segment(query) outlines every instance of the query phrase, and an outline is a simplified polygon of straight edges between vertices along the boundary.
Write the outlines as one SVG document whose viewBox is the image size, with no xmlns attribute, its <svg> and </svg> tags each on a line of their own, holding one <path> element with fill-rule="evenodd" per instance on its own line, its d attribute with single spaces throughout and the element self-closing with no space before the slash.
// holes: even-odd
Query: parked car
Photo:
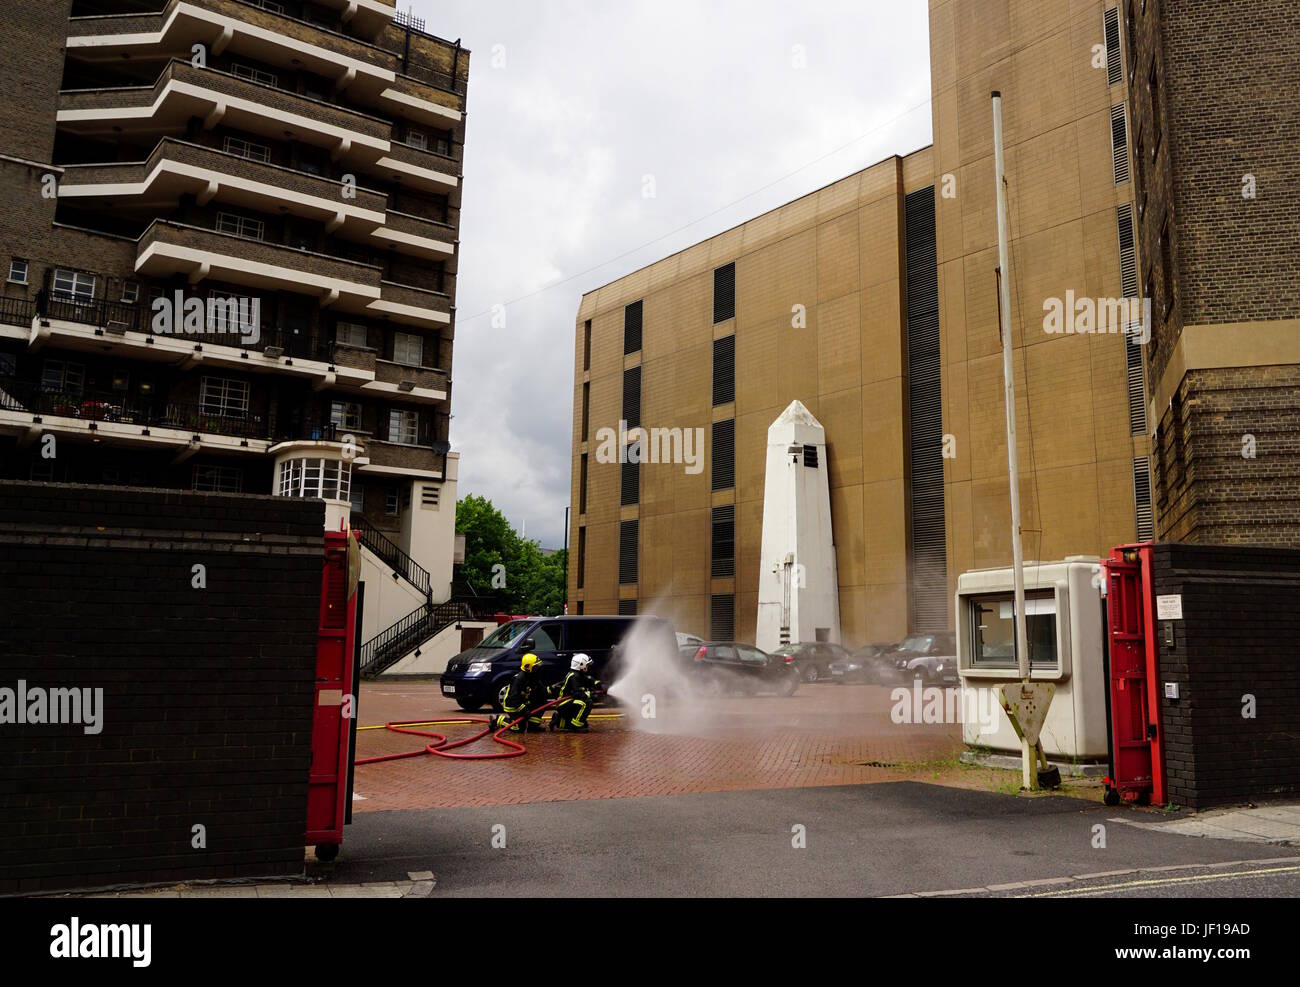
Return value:
<svg viewBox="0 0 1300 987">
<path fill-rule="evenodd" d="M 920 678 L 923 684 L 956 684 L 958 680 L 955 635 L 951 633 L 912 635 L 900 644 L 893 655 L 897 670 L 906 678 Z"/>
<path fill-rule="evenodd" d="M 679 648 L 683 648 L 688 646 L 695 647 L 705 643 L 703 639 L 695 635 L 681 632 L 676 632 L 676 640 Z"/>
<path fill-rule="evenodd" d="M 840 645 L 828 642 L 803 642 L 783 646 L 776 649 L 772 654 L 792 657 L 794 665 L 799 671 L 804 682 L 812 683 L 829 677 L 831 663 L 851 658 L 850 653 Z"/>
<path fill-rule="evenodd" d="M 519 671 L 523 655 L 534 652 L 541 661 L 540 674 L 545 685 L 560 681 L 567 672 L 573 655 L 582 651 L 593 659 L 593 674 L 607 684 L 618 674 L 618 645 L 639 618 L 610 616 L 559 616 L 543 618 L 526 618 L 508 621 L 474 647 L 454 657 L 448 664 L 440 680 L 443 695 L 454 698 L 460 709 L 473 712 L 488 704 L 500 711 L 509 680 Z M 671 638 L 673 626 L 665 620 L 645 617 L 652 622 L 652 629 L 660 630 Z"/>
<path fill-rule="evenodd" d="M 706 642 L 696 648 L 687 661 L 688 672 L 700 690 L 710 694 L 739 693 L 744 694 L 768 691 L 791 697 L 797 690 L 802 679 L 792 656 L 769 654 L 751 645 L 735 642 Z M 687 648 L 680 651 L 686 658 Z"/>
<path fill-rule="evenodd" d="M 873 643 L 860 648 L 851 655 L 831 663 L 828 670 L 830 680 L 838 683 L 851 682 L 861 682 L 875 684 L 884 684 L 898 679 L 894 655 L 898 645 L 891 643 Z"/>
</svg>

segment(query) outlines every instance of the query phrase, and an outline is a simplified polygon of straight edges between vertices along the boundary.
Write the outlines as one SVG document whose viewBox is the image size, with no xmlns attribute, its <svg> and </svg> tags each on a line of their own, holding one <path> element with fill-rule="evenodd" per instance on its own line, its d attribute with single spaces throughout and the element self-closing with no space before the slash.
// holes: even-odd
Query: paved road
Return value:
<svg viewBox="0 0 1300 987">
<path fill-rule="evenodd" d="M 1045 894 L 1053 892 L 1179 896 L 1253 894 L 1300 897 L 1300 850 L 1189 837 L 1110 822 L 1121 810 L 1071 798 L 1029 798 L 911 782 L 700 793 L 671 796 L 361 813 L 349 830 L 332 881 L 404 880 L 410 871 L 433 871 L 436 896 L 626 895 L 631 896 L 846 896 L 973 891 L 983 894 Z M 1257 876 L 1230 876 L 1227 868 L 1116 875 L 1112 872 L 1280 859 L 1296 863 L 1247 865 L 1237 870 L 1269 870 Z M 1111 873 L 1109 877 L 1039 887 L 1020 883 Z M 807 848 L 793 848 L 795 826 L 802 826 Z M 1098 824 L 1105 827 L 1105 849 L 1095 848 Z M 1200 882 L 1171 879 L 1199 875 Z"/>
</svg>

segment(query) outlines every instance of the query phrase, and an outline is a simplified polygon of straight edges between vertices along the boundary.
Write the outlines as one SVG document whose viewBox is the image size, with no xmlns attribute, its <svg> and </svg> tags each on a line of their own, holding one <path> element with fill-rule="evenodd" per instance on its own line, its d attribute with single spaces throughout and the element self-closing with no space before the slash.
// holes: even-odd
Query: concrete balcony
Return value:
<svg viewBox="0 0 1300 987">
<path fill-rule="evenodd" d="M 58 191 L 61 199 L 103 199 L 106 206 L 148 202 L 176 202 L 185 194 L 193 194 L 201 205 L 211 200 L 273 214 L 284 206 L 294 215 L 317 220 L 355 240 L 370 236 L 386 222 L 386 195 L 357 186 L 354 198 L 344 199 L 342 183 L 307 173 L 248 159 L 213 148 L 165 137 L 145 162 L 66 166 Z"/>
<path fill-rule="evenodd" d="M 110 139 L 121 130 L 141 135 L 180 133 L 194 116 L 203 119 L 207 130 L 222 123 L 276 140 L 293 139 L 328 149 L 335 159 L 369 165 L 389 155 L 391 126 L 387 121 L 212 69 L 196 67 L 189 62 L 178 59 L 168 63 L 153 86 L 61 91 L 56 119 L 59 127 L 73 133 Z"/>
<path fill-rule="evenodd" d="M 380 268 L 332 256 L 157 219 L 139 238 L 135 271 L 158 278 L 184 273 L 193 285 L 210 278 L 267 290 L 287 291 L 320 298 L 323 304 L 354 312 L 369 312 L 381 299 Z"/>
<path fill-rule="evenodd" d="M 417 190 L 439 193 L 446 193 L 460 185 L 460 161 L 452 157 L 421 149 L 396 141 L 392 141 L 386 154 L 369 166 L 371 171 L 391 181 L 402 183 Z"/>
<path fill-rule="evenodd" d="M 346 29 L 361 37 L 334 31 L 320 25 L 235 0 L 171 0 L 160 13 L 149 15 L 113 15 L 70 18 L 67 48 L 70 55 L 88 60 L 169 55 L 188 58 L 194 44 L 206 45 L 212 55 L 240 54 L 290 70 L 302 67 L 330 80 L 353 101 L 391 111 L 400 108 L 430 118 L 459 123 L 463 115 L 464 80 L 454 71 L 460 54 L 452 43 L 419 34 L 416 57 L 404 58 L 403 31 L 392 23 L 393 7 L 382 0 L 321 0 L 343 14 Z"/>
<path fill-rule="evenodd" d="M 456 231 L 451 225 L 415 215 L 389 210 L 384 218 L 384 227 L 374 230 L 372 237 L 402 253 L 423 257 L 432 260 L 449 260 L 454 256 Z"/>
<path fill-rule="evenodd" d="M 383 280 L 381 284 L 381 299 L 368 305 L 368 311 L 373 315 L 414 326 L 435 327 L 449 324 L 451 309 L 450 297 L 444 293 Z"/>
</svg>

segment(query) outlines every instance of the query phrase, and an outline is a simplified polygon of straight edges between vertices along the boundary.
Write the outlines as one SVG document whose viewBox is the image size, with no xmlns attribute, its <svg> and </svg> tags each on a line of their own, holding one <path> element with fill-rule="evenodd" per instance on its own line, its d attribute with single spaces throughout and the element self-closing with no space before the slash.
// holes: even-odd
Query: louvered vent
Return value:
<svg viewBox="0 0 1300 987">
<path fill-rule="evenodd" d="M 1133 476 L 1135 500 L 1137 536 L 1138 541 L 1147 541 L 1154 539 L 1154 528 L 1151 483 L 1149 460 L 1145 457 L 1140 457 L 1133 460 Z"/>
<path fill-rule="evenodd" d="M 617 610 L 618 615 L 623 616 L 636 616 L 638 612 L 638 607 L 637 600 L 632 599 L 630 600 L 619 600 Z"/>
<path fill-rule="evenodd" d="M 1118 185 L 1128 181 L 1130 176 L 1129 165 L 1127 131 L 1125 108 L 1122 103 L 1111 108 L 1112 149 L 1113 157 L 1114 183 Z"/>
<path fill-rule="evenodd" d="M 714 270 L 714 290 L 713 323 L 717 324 L 735 317 L 735 263 L 733 262 Z"/>
<path fill-rule="evenodd" d="M 809 444 L 803 446 L 803 465 L 808 468 L 819 468 L 819 460 L 818 447 L 814 445 Z"/>
<path fill-rule="evenodd" d="M 622 416 L 629 429 L 641 426 L 641 367 L 625 369 L 623 379 L 623 391 Z"/>
<path fill-rule="evenodd" d="M 625 307 L 624 351 L 626 355 L 640 351 L 642 347 L 642 318 L 643 302 L 639 300 Z"/>
<path fill-rule="evenodd" d="M 947 630 L 948 620 L 942 444 L 942 416 L 934 188 L 928 187 L 905 196 L 907 323 L 912 558 L 914 582 L 912 628 L 919 631 Z"/>
<path fill-rule="evenodd" d="M 639 504 L 641 443 L 637 442 L 630 445 L 627 450 L 626 461 L 621 464 L 621 506 L 627 506 Z"/>
<path fill-rule="evenodd" d="M 731 641 L 735 635 L 734 618 L 735 605 L 733 594 L 713 594 L 710 600 L 710 639 L 714 641 Z"/>
<path fill-rule="evenodd" d="M 1107 73 L 1108 85 L 1114 85 L 1120 83 L 1123 79 L 1123 67 L 1120 40 L 1119 8 L 1110 8 L 1104 12 L 1104 32 L 1107 63 Z"/>
<path fill-rule="evenodd" d="M 712 490 L 720 490 L 732 488 L 735 484 L 735 420 L 726 420 L 712 423 L 711 467 Z"/>
<path fill-rule="evenodd" d="M 1137 263 L 1135 245 L 1132 205 L 1127 203 L 1117 208 L 1117 219 L 1121 282 L 1121 290 L 1125 298 L 1138 298 Z"/>
<path fill-rule="evenodd" d="M 735 509 L 733 505 L 712 508 L 711 545 L 711 577 L 716 578 L 729 578 L 735 576 Z"/>
<path fill-rule="evenodd" d="M 620 521 L 619 554 L 619 584 L 632 584 L 637 582 L 638 574 L 638 548 L 639 522 L 635 520 Z"/>
<path fill-rule="evenodd" d="M 1147 423 L 1142 354 L 1139 337 L 1135 334 L 1126 334 L 1125 344 L 1126 352 L 1126 364 L 1131 432 L 1132 435 L 1142 435 L 1146 433 Z"/>
<path fill-rule="evenodd" d="M 720 406 L 735 401 L 735 335 L 730 335 L 713 341 L 713 406 Z"/>
</svg>

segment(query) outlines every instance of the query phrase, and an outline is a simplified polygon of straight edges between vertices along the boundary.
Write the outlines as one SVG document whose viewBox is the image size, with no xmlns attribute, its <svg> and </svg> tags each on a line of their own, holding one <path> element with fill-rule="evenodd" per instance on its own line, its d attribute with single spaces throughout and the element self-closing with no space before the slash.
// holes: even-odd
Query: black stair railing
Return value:
<svg viewBox="0 0 1300 987">
<path fill-rule="evenodd" d="M 431 592 L 431 577 L 428 571 L 413 560 L 410 556 L 384 535 L 373 528 L 361 514 L 353 514 L 351 518 L 352 529 L 357 533 L 362 545 L 373 553 L 398 575 L 404 578 L 428 599 Z"/>
<path fill-rule="evenodd" d="M 364 643 L 361 649 L 361 674 L 368 677 L 378 674 L 456 621 L 469 618 L 468 610 L 462 603 L 448 603 L 434 605 L 426 603 Z"/>
</svg>

